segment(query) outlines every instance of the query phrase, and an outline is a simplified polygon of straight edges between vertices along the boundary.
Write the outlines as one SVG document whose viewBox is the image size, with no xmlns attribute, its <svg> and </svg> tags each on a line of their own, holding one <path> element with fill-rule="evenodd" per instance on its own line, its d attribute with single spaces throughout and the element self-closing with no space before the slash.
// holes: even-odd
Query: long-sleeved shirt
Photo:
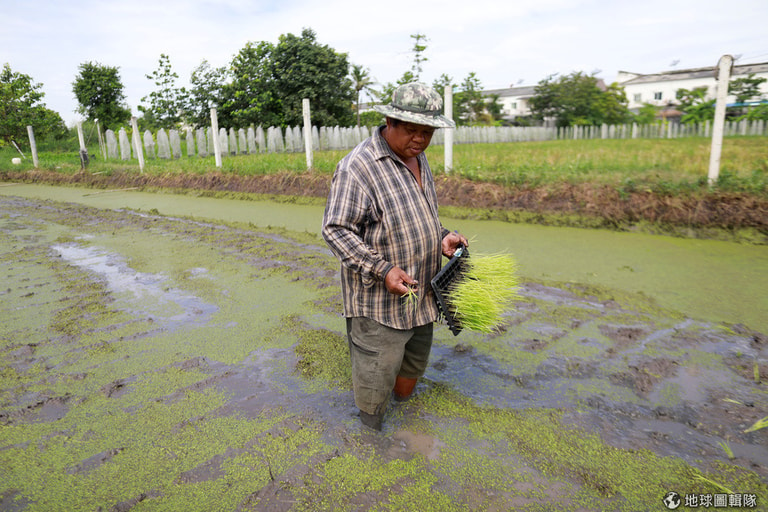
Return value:
<svg viewBox="0 0 768 512">
<path fill-rule="evenodd" d="M 442 259 L 441 240 L 449 232 L 441 226 L 433 178 L 425 154 L 418 155 L 423 190 L 418 184 L 413 174 L 391 149 L 383 137 L 379 128 L 339 162 L 334 174 L 323 220 L 322 236 L 341 263 L 341 282 L 345 317 L 364 316 L 396 329 L 408 329 L 433 322 L 437 319 L 438 311 L 430 281 L 440 271 Z M 394 266 L 398 266 L 418 282 L 417 304 L 411 304 L 406 298 L 389 293 L 383 279 Z"/>
</svg>

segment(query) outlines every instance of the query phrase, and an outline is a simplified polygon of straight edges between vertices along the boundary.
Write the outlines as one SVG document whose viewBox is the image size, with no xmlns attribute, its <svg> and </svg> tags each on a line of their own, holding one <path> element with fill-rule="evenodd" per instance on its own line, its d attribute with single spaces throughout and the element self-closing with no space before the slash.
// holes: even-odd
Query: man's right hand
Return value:
<svg viewBox="0 0 768 512">
<path fill-rule="evenodd" d="M 387 289 L 390 293 L 400 296 L 405 295 L 409 290 L 408 285 L 412 289 L 418 286 L 418 282 L 412 279 L 404 270 L 399 267 L 395 266 L 386 274 L 384 282 Z"/>
</svg>

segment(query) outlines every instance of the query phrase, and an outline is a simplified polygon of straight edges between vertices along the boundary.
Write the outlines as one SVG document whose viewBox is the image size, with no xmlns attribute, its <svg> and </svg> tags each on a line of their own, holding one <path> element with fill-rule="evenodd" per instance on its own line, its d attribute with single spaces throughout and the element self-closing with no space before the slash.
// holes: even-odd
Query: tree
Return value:
<svg viewBox="0 0 768 512">
<path fill-rule="evenodd" d="M 411 70 L 415 81 L 421 80 L 420 79 L 421 72 L 423 71 L 422 64 L 428 60 L 424 55 L 427 48 L 426 42 L 428 41 L 427 36 L 419 33 L 410 35 L 410 36 L 414 41 L 414 45 L 412 51 L 414 55 L 414 61 Z"/>
<path fill-rule="evenodd" d="M 263 42 L 256 44 L 249 42 L 233 60 L 230 70 L 232 81 L 224 89 L 224 112 L 232 121 L 231 126 L 245 126 L 252 123 L 268 126 L 297 126 L 303 123 L 303 98 L 310 100 L 313 123 L 323 126 L 351 126 L 354 122 L 352 107 L 354 95 L 351 81 L 348 77 L 349 67 L 346 54 L 340 54 L 326 45 L 319 45 L 312 29 L 303 29 L 301 37 L 290 34 L 280 36 L 278 44 Z"/>
<path fill-rule="evenodd" d="M 37 137 L 43 138 L 49 135 L 60 137 L 66 133 L 66 128 L 59 114 L 46 108 L 42 101 L 44 94 L 41 90 L 43 85 L 34 83 L 33 79 L 28 75 L 13 71 L 7 62 L 0 73 L 0 140 L 6 143 L 13 141 L 18 143 L 27 139 L 27 126 L 32 126 Z"/>
<path fill-rule="evenodd" d="M 768 80 L 765 78 L 756 78 L 753 72 L 745 78 L 734 79 L 729 82 L 729 94 L 734 95 L 737 103 L 744 103 L 750 100 L 762 97 L 760 86 Z"/>
<path fill-rule="evenodd" d="M 644 103 L 638 110 L 634 117 L 634 122 L 641 124 L 650 124 L 655 122 L 658 110 L 657 107 L 652 104 L 648 103 Z"/>
<path fill-rule="evenodd" d="M 487 97 L 486 104 L 486 110 L 487 114 L 490 118 L 491 123 L 495 124 L 501 120 L 503 107 L 502 103 L 500 101 L 500 94 L 491 94 Z"/>
<path fill-rule="evenodd" d="M 734 95 L 737 103 L 742 104 L 736 107 L 738 113 L 742 114 L 741 119 L 756 120 L 762 120 L 766 118 L 766 113 L 768 110 L 764 105 L 759 105 L 752 107 L 746 104 L 748 101 L 761 99 L 763 95 L 760 88 L 762 84 L 766 82 L 767 78 L 755 78 L 754 72 L 745 78 L 734 79 L 729 82 L 729 94 Z"/>
<path fill-rule="evenodd" d="M 474 72 L 470 72 L 461 85 L 460 90 L 455 96 L 457 99 L 456 118 L 460 124 L 470 125 L 475 124 L 479 121 L 486 109 L 485 99 L 482 93 L 482 85 L 479 79 Z"/>
<path fill-rule="evenodd" d="M 747 113 L 739 119 L 745 119 L 751 121 L 768 121 L 768 103 L 762 103 L 758 105 L 749 109 Z"/>
<path fill-rule="evenodd" d="M 600 125 L 606 123 L 624 122 L 630 118 L 624 89 L 614 83 L 606 89 L 596 77 L 579 72 L 574 72 L 569 75 L 558 77 L 551 75 L 537 84 L 530 102 L 533 117 L 540 120 L 553 119 L 558 127 L 577 125 Z"/>
<path fill-rule="evenodd" d="M 130 109 L 124 104 L 125 96 L 123 91 L 124 87 L 121 81 L 118 68 L 105 66 L 98 63 L 87 62 L 79 65 L 79 74 L 73 83 L 73 91 L 79 104 L 77 111 L 92 121 L 98 119 L 103 127 L 114 129 L 129 121 L 131 114 Z"/>
<path fill-rule="evenodd" d="M 144 113 L 145 120 L 150 121 L 147 127 L 156 128 L 174 128 L 181 122 L 183 112 L 186 108 L 188 94 L 185 88 L 177 88 L 175 84 L 178 76 L 172 69 L 169 57 L 165 54 L 161 54 L 159 60 L 159 67 L 150 75 L 145 75 L 147 79 L 153 80 L 157 89 L 141 99 L 142 102 L 149 102 L 149 107 L 139 106 L 138 109 Z"/>
<path fill-rule="evenodd" d="M 272 60 L 274 45 L 267 42 L 254 43 L 249 41 L 233 59 L 229 71 L 231 82 L 225 85 L 222 92 L 222 104 L 219 110 L 219 126 L 245 127 L 251 124 L 269 126 L 279 126 L 284 124 L 280 94 L 274 79 L 274 64 Z"/>
<path fill-rule="evenodd" d="M 354 97 L 354 93 L 349 75 L 349 66 L 347 54 L 337 52 L 328 46 L 319 44 L 316 40 L 316 33 L 308 28 L 304 28 L 300 37 L 290 34 L 282 35 L 272 54 L 273 74 L 272 78 L 282 107 L 283 124 L 293 126 L 303 124 L 302 101 L 304 97 L 310 100 L 313 122 L 321 126 L 350 126 L 355 122 L 351 108 Z"/>
<path fill-rule="evenodd" d="M 680 109 L 683 113 L 681 120 L 682 123 L 699 123 L 713 120 L 716 100 L 706 100 L 707 86 L 701 86 L 690 90 L 686 89 L 681 89 L 677 90 L 676 95 Z"/>
<path fill-rule="evenodd" d="M 429 40 L 424 34 L 417 33 L 410 36 L 414 41 L 414 45 L 411 50 L 413 54 L 413 62 L 410 70 L 405 71 L 401 77 L 394 83 L 389 82 L 383 87 L 379 96 L 380 104 L 390 104 L 393 93 L 398 87 L 415 81 L 419 81 L 422 70 L 422 63 L 428 60 L 424 55 L 427 47 L 425 43 Z"/>
<path fill-rule="evenodd" d="M 186 121 L 196 127 L 208 126 L 210 122 L 210 109 L 224 105 L 224 94 L 225 84 L 230 76 L 226 67 L 212 68 L 207 60 L 203 60 L 199 66 L 192 71 L 190 81 L 191 87 L 187 99 L 187 110 L 185 114 Z"/>
<path fill-rule="evenodd" d="M 600 97 L 600 104 L 597 106 L 603 115 L 602 123 L 609 124 L 624 124 L 632 121 L 632 115 L 628 108 L 628 100 L 624 88 L 619 84 L 614 82 L 608 86 Z"/>
<path fill-rule="evenodd" d="M 356 95 L 356 104 L 357 126 L 361 126 L 360 107 L 360 98 L 362 92 L 372 92 L 371 85 L 374 83 L 370 77 L 367 69 L 364 69 L 362 65 L 353 65 L 351 75 L 353 87 Z"/>
</svg>

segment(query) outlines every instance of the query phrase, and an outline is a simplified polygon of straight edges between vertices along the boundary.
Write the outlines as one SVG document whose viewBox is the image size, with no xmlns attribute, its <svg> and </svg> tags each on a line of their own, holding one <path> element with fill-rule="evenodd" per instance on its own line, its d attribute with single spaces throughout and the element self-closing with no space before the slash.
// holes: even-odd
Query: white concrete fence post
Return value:
<svg viewBox="0 0 768 512">
<path fill-rule="evenodd" d="M 37 152 L 36 143 L 32 126 L 28 124 L 27 128 L 28 136 L 29 136 L 30 146 L 33 162 L 34 167 L 36 170 L 39 166 L 38 156 Z"/>
<path fill-rule="evenodd" d="M 107 157 L 107 153 L 106 146 L 102 132 L 101 132 L 98 119 L 95 119 L 95 127 L 97 132 L 99 145 L 102 156 L 106 162 Z"/>
<path fill-rule="evenodd" d="M 453 148 L 454 128 L 445 128 L 444 137 L 444 164 L 446 175 L 453 171 Z M 446 85 L 444 91 L 444 115 L 449 119 L 453 119 L 453 93 L 451 85 Z"/>
<path fill-rule="evenodd" d="M 82 123 L 78 122 L 76 125 L 78 135 L 79 145 L 79 154 L 81 162 L 81 169 L 85 169 L 88 161 L 87 150 L 85 144 L 83 132 L 82 127 Z"/>
<path fill-rule="evenodd" d="M 139 163 L 140 173 L 143 173 L 144 169 L 144 154 L 139 133 L 137 122 L 137 118 L 133 116 L 130 121 L 132 130 L 132 143 Z"/>
<path fill-rule="evenodd" d="M 716 183 L 719 176 L 720 162 L 722 150 L 722 145 L 725 120 L 726 102 L 727 98 L 729 81 L 734 60 L 731 55 L 723 55 L 718 62 L 717 89 L 715 111 L 712 136 L 710 159 L 708 175 L 708 181 L 710 186 Z"/>
<path fill-rule="evenodd" d="M 216 108 L 211 108 L 210 112 L 211 122 L 211 129 L 213 140 L 215 159 L 215 164 L 217 168 L 222 168 L 221 143 L 219 136 L 219 132 L 217 116 L 217 112 Z"/>
<path fill-rule="evenodd" d="M 308 98 L 304 98 L 302 102 L 303 111 L 304 137 L 304 142 L 306 159 L 307 169 L 310 170 L 313 165 L 313 148 L 312 131 L 310 109 L 310 101 Z"/>
</svg>

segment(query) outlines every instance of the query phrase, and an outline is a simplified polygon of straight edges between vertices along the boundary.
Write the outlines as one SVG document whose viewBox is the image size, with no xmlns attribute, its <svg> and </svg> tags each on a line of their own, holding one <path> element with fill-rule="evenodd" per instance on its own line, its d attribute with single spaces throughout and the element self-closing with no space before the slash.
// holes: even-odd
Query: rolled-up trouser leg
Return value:
<svg viewBox="0 0 768 512">
<path fill-rule="evenodd" d="M 352 374 L 355 402 L 359 409 L 369 414 L 380 414 L 384 412 L 398 374 L 408 377 L 420 377 L 426 368 L 432 340 L 432 324 L 408 330 L 393 329 L 365 317 L 347 318 L 347 330 L 352 368 Z"/>
</svg>

